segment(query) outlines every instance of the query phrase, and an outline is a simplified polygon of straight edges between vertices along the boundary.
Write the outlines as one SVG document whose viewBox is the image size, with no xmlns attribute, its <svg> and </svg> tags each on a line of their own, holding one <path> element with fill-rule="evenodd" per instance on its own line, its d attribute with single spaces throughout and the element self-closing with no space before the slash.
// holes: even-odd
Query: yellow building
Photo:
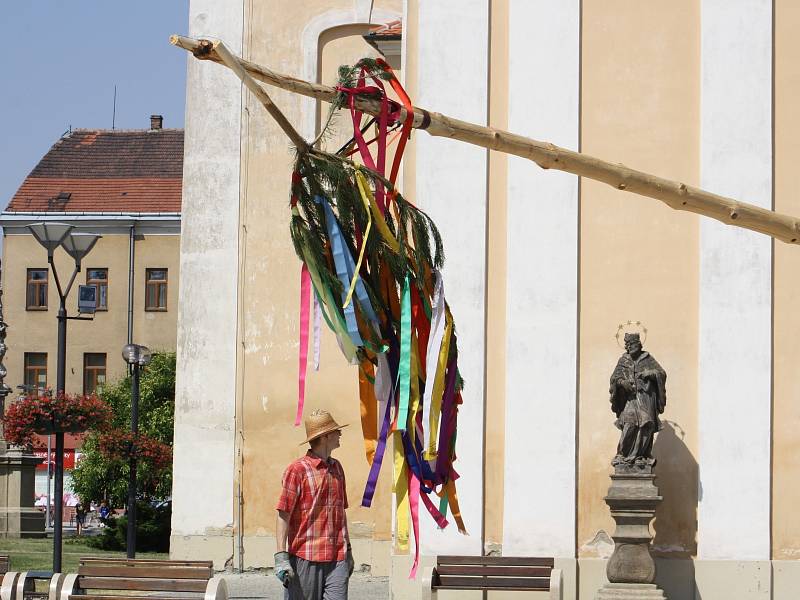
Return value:
<svg viewBox="0 0 800 600">
<path fill-rule="evenodd" d="M 103 236 L 84 259 L 67 300 L 67 315 L 77 316 L 79 284 L 97 286 L 96 310 L 91 321 L 69 320 L 67 330 L 66 393 L 90 393 L 103 383 L 126 375 L 126 365 L 121 356 L 122 347 L 131 341 L 155 350 L 176 350 L 179 267 L 181 182 L 183 155 L 183 129 L 162 129 L 160 116 L 153 116 L 150 130 L 73 130 L 58 140 L 30 173 L 0 217 L 4 234 L 2 279 L 5 322 L 9 324 L 5 362 L 8 372 L 6 381 L 14 390 L 20 385 L 56 389 L 58 291 L 44 249 L 25 226 L 40 221 L 72 224 L 76 231 L 89 231 Z M 61 247 L 53 253 L 61 286 L 66 286 L 76 264 Z"/>
<path fill-rule="evenodd" d="M 589 600 L 602 584 L 614 525 L 604 500 L 618 435 L 608 403 L 608 380 L 621 350 L 614 337 L 621 323 L 641 321 L 649 332 L 645 346 L 668 371 L 666 425 L 656 443 L 658 486 L 664 498 L 653 524 L 659 583 L 671 599 L 793 599 L 800 584 L 800 522 L 794 509 L 800 496 L 800 406 L 792 367 L 798 363 L 797 248 L 599 184 L 476 147 L 416 131 L 404 161 L 402 193 L 433 216 L 443 235 L 448 259 L 443 273 L 459 334 L 462 370 L 468 382 L 459 416 L 459 498 L 470 536 L 422 522 L 422 556 L 500 551 L 506 555 L 553 556 L 565 574 L 565 598 Z M 362 38 L 371 25 L 403 18 L 402 69 L 404 83 L 416 105 L 478 124 L 495 126 L 784 212 L 800 213 L 796 195 L 799 124 L 796 114 L 799 9 L 792 0 L 564 1 L 492 0 L 312 0 L 300 3 L 191 0 L 188 36 L 222 39 L 240 57 L 310 81 L 334 84 L 334 66 L 376 53 Z M 275 506 L 283 467 L 301 452 L 302 432 L 292 426 L 296 402 L 299 265 L 289 239 L 288 195 L 292 157 L 286 137 L 234 75 L 217 64 L 191 60 L 188 69 L 181 293 L 172 552 L 175 557 L 214 558 L 218 565 L 269 566 L 274 548 Z M 357 563 L 370 564 L 374 573 L 391 575 L 394 598 L 419 598 L 419 583 L 407 581 L 409 558 L 392 552 L 391 489 L 385 471 L 372 509 L 350 508 Z M 333 336 L 325 334 L 321 369 L 309 376 L 306 408 L 329 407 L 339 421 L 359 423 L 357 372 L 341 358 Z M 307 140 L 315 138 L 321 110 L 309 99 L 271 88 L 272 97 Z M 351 506 L 361 494 L 367 474 L 359 432 L 350 428 L 337 455 L 347 470 Z M 213 280 L 216 296 L 200 293 Z"/>
</svg>

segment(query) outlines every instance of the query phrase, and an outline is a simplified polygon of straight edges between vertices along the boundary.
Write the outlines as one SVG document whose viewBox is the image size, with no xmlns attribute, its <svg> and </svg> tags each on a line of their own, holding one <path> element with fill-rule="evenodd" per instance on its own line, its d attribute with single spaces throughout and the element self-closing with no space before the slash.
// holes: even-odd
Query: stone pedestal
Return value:
<svg viewBox="0 0 800 600">
<path fill-rule="evenodd" d="M 597 600 L 666 600 L 666 594 L 654 584 L 616 583 L 608 583 L 600 590 L 596 596 Z"/>
<path fill-rule="evenodd" d="M 612 482 L 605 500 L 617 525 L 613 536 L 615 547 L 607 565 L 607 575 L 609 583 L 599 590 L 595 600 L 628 599 L 666 599 L 666 594 L 655 585 L 655 564 L 650 553 L 652 536 L 649 525 L 655 514 L 656 508 L 662 499 L 654 482 L 655 478 L 651 466 L 629 467 L 623 465 L 616 468 L 615 474 L 611 475 Z"/>
<path fill-rule="evenodd" d="M 35 468 L 42 460 L 25 449 L 12 446 L 0 455 L 0 538 L 45 537 L 45 517 L 43 512 L 34 506 Z"/>
</svg>

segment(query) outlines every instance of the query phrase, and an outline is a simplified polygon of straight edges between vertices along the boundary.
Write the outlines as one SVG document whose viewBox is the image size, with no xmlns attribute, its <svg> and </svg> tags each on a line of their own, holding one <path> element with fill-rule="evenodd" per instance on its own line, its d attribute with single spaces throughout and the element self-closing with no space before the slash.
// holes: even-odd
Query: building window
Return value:
<svg viewBox="0 0 800 600">
<path fill-rule="evenodd" d="M 84 353 L 84 394 L 92 394 L 97 392 L 99 388 L 105 384 L 106 380 L 106 353 Z"/>
<path fill-rule="evenodd" d="M 27 269 L 26 304 L 27 310 L 47 310 L 48 284 L 48 270 L 46 269 Z"/>
<path fill-rule="evenodd" d="M 47 387 L 47 353 L 24 353 L 24 367 L 25 369 L 24 382 L 30 393 L 36 396 Z"/>
<path fill-rule="evenodd" d="M 93 285 L 97 288 L 96 305 L 96 311 L 104 311 L 108 309 L 108 268 L 94 268 L 92 269 L 87 269 L 87 277 L 86 281 L 87 285 Z"/>
<path fill-rule="evenodd" d="M 146 270 L 145 310 L 150 311 L 167 311 L 167 305 L 168 269 L 155 268 Z"/>
</svg>

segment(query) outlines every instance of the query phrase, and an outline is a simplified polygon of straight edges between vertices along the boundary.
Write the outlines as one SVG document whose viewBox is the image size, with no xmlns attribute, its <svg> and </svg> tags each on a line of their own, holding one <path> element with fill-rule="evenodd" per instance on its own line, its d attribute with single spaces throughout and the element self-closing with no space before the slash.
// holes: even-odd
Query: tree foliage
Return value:
<svg viewBox="0 0 800 600">
<path fill-rule="evenodd" d="M 140 375 L 139 432 L 171 446 L 173 442 L 176 356 L 174 352 L 154 353 L 152 361 Z M 74 490 L 84 502 L 105 500 L 113 507 L 123 507 L 126 502 L 129 471 L 127 461 L 107 457 L 100 451 L 99 434 L 92 433 L 83 441 L 81 461 L 72 472 Z M 114 429 L 130 430 L 131 400 L 131 376 L 129 375 L 105 386 L 99 394 L 100 398 L 110 405 L 113 414 L 111 425 Z M 171 494 L 172 482 L 171 468 L 159 471 L 154 469 L 144 460 L 137 465 L 137 491 L 139 499 L 165 498 Z"/>
</svg>

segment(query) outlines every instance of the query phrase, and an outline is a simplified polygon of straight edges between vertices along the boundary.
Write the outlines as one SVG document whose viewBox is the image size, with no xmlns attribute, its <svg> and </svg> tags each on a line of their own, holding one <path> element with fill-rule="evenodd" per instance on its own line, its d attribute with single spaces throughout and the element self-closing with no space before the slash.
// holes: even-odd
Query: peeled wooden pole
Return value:
<svg viewBox="0 0 800 600">
<path fill-rule="evenodd" d="M 784 242 L 795 244 L 800 242 L 800 219 L 706 191 L 681 182 L 663 178 L 544 142 L 489 127 L 481 126 L 415 107 L 412 115 L 414 128 L 422 129 L 434 136 L 447 137 L 482 147 L 529 159 L 546 169 L 552 168 L 605 183 L 617 189 L 657 199 L 674 209 L 692 212 L 732 225 L 762 233 Z M 327 102 L 333 102 L 337 96 L 336 88 L 308 82 L 278 73 L 259 65 L 236 57 L 239 66 L 253 78 L 289 91 Z M 196 58 L 224 63 L 213 42 L 172 35 L 169 42 L 193 53 Z M 360 94 L 355 100 L 357 109 L 376 116 L 380 109 L 380 101 Z M 406 110 L 401 109 L 401 120 L 408 118 Z"/>
<path fill-rule="evenodd" d="M 212 43 L 212 51 L 219 57 L 223 64 L 232 70 L 244 84 L 258 99 L 287 135 L 298 150 L 303 151 L 308 150 L 308 144 L 294 128 L 285 116 L 275 104 L 265 90 L 253 80 L 247 71 L 243 68 L 239 58 L 233 55 L 221 41 Z"/>
</svg>

